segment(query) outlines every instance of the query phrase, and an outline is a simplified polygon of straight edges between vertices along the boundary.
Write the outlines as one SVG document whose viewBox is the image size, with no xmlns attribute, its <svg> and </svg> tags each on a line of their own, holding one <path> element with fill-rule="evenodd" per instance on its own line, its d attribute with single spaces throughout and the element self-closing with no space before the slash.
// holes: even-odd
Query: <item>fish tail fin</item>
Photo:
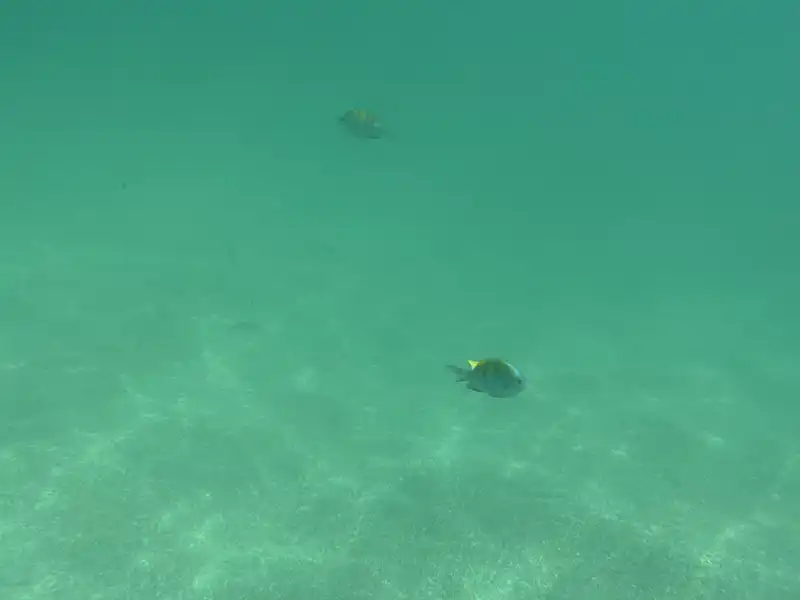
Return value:
<svg viewBox="0 0 800 600">
<path fill-rule="evenodd" d="M 453 365 L 447 365 L 446 367 L 450 372 L 454 374 L 456 378 L 456 382 L 468 381 L 469 377 L 469 370 Z"/>
</svg>

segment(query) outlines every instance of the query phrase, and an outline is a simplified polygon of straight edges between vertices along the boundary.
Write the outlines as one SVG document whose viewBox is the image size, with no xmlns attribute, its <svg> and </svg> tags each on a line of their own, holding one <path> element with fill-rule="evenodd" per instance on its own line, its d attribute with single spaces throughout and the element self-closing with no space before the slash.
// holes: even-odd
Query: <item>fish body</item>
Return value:
<svg viewBox="0 0 800 600">
<path fill-rule="evenodd" d="M 496 398 L 508 398 L 518 395 L 525 387 L 525 379 L 518 369 L 505 360 L 494 358 L 479 360 L 468 360 L 468 369 L 452 365 L 447 367 L 456 375 L 457 382 L 466 382 L 466 387 L 471 390 L 489 395 Z"/>
<path fill-rule="evenodd" d="M 340 123 L 352 134 L 357 137 L 368 139 L 379 139 L 385 137 L 386 132 L 382 124 L 376 115 L 370 111 L 365 109 L 351 109 L 344 113 L 339 119 Z"/>
</svg>

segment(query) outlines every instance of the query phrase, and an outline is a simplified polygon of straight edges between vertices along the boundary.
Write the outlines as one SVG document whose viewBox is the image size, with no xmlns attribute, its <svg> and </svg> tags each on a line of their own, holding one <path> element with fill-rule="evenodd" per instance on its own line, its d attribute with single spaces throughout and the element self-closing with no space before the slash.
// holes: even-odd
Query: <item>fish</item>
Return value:
<svg viewBox="0 0 800 600">
<path fill-rule="evenodd" d="M 342 125 L 353 135 L 360 138 L 371 139 L 379 139 L 386 136 L 386 132 L 382 124 L 376 115 L 371 111 L 364 109 L 350 109 L 340 116 L 339 120 Z"/>
<path fill-rule="evenodd" d="M 486 394 L 495 398 L 509 398 L 517 395 L 525 389 L 526 383 L 525 378 L 516 367 L 504 360 L 497 358 L 490 358 L 481 360 L 468 360 L 468 369 L 448 364 L 448 369 L 455 374 L 457 382 L 466 382 L 466 387 L 473 391 Z"/>
</svg>

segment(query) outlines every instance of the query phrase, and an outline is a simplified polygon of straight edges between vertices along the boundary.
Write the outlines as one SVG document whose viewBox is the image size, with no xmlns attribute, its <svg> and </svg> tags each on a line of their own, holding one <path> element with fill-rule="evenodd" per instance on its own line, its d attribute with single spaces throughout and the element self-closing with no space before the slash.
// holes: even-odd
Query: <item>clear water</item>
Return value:
<svg viewBox="0 0 800 600">
<path fill-rule="evenodd" d="M 544 3 L 318 2 L 27 2 L 7 0 L 0 7 L 0 585 L 3 600 L 264 599 L 794 600 L 800 596 L 800 324 L 798 140 L 797 2 Z M 506 357 L 528 376 L 531 390 L 512 400 L 498 402 L 455 386 L 444 365 L 488 356 Z M 385 141 L 353 140 L 337 124 L 338 115 L 355 106 L 376 111 L 391 134 Z"/>
</svg>

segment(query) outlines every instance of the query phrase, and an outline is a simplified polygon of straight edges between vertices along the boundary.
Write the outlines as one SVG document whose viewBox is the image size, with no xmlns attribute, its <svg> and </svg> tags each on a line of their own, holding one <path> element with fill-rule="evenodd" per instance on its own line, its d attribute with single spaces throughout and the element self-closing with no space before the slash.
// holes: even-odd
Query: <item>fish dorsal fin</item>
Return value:
<svg viewBox="0 0 800 600">
<path fill-rule="evenodd" d="M 467 361 L 471 369 L 475 369 L 478 365 L 480 365 L 482 361 L 469 360 Z"/>
</svg>

